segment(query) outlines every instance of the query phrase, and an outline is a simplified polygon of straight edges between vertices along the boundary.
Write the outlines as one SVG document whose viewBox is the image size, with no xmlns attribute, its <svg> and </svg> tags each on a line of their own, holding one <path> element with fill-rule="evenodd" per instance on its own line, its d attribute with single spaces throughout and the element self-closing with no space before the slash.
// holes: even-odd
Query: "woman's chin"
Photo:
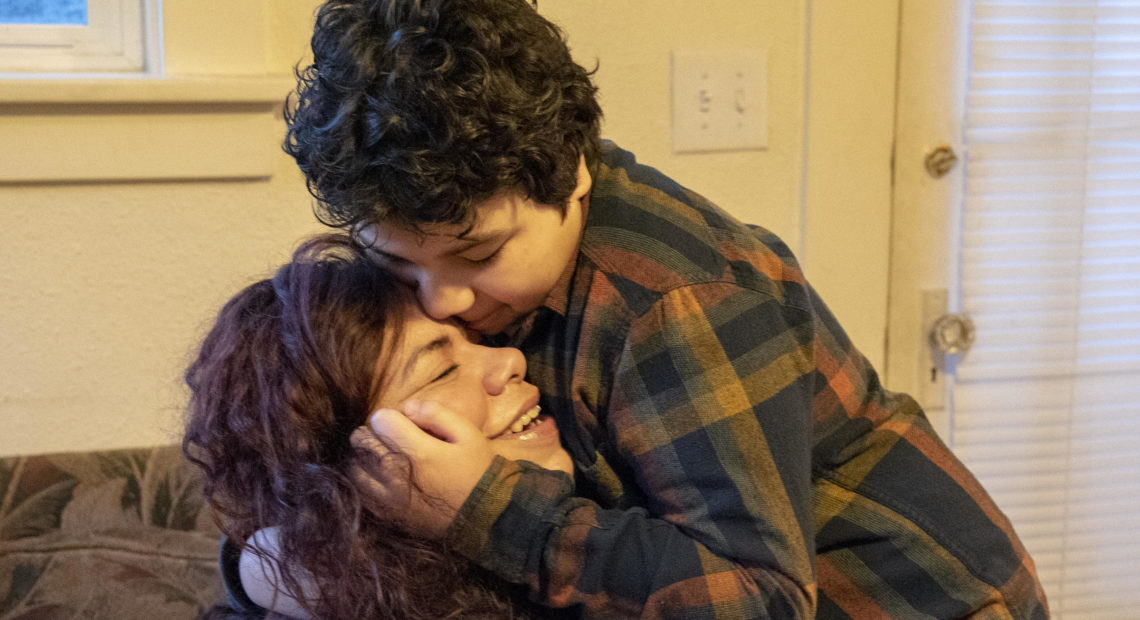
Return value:
<svg viewBox="0 0 1140 620">
<path fill-rule="evenodd" d="M 569 454 L 564 450 L 560 449 L 558 454 L 553 456 L 550 463 L 543 466 L 547 469 L 564 472 L 572 478 L 574 477 L 574 470 L 573 463 Z"/>
</svg>

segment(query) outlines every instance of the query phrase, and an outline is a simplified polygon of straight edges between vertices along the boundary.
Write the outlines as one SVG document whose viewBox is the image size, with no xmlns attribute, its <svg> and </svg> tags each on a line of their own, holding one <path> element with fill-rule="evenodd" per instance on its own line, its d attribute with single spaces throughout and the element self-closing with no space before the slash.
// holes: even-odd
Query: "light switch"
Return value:
<svg viewBox="0 0 1140 620">
<path fill-rule="evenodd" d="M 765 50 L 674 51 L 672 57 L 672 128 L 673 148 L 675 152 L 763 149 L 767 144 L 767 55 Z"/>
</svg>

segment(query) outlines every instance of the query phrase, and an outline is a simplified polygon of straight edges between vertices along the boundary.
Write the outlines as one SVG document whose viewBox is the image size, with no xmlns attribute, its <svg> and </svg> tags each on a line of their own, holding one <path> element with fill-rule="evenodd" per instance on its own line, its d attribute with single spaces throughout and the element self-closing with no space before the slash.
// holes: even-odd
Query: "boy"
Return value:
<svg viewBox="0 0 1140 620">
<path fill-rule="evenodd" d="M 786 245 L 763 229 L 748 227 L 598 136 L 601 113 L 587 72 L 573 62 L 558 30 L 522 0 L 331 0 L 321 7 L 313 38 L 314 64 L 303 73 L 285 147 L 304 172 L 326 223 L 351 229 L 381 262 L 413 286 L 426 313 L 437 319 L 455 319 L 497 343 L 518 345 L 575 462 L 575 480 L 530 464 L 493 457 L 456 416 L 428 403 L 373 415 L 372 429 L 413 459 L 423 489 L 455 504 L 453 513 L 407 507 L 409 522 L 510 582 L 527 584 L 535 601 L 553 607 L 578 606 L 584 615 L 704 618 L 926 616 L 1044 617 L 1048 612 L 1031 561 L 1002 513 L 935 435 L 913 399 L 886 391 L 806 281 Z M 377 458 L 361 460 L 369 476 L 359 484 L 379 500 L 387 496 Z"/>
</svg>

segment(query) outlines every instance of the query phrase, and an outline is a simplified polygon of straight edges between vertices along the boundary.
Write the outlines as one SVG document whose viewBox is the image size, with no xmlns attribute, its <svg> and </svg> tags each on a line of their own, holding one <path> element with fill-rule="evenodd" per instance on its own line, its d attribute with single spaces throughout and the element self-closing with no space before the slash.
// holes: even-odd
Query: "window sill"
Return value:
<svg viewBox="0 0 1140 620">
<path fill-rule="evenodd" d="M 72 79 L 0 79 L 0 183 L 41 183 L 149 180 L 258 179 L 270 178 L 283 134 L 279 115 L 286 97 L 296 82 L 291 76 Z"/>
<path fill-rule="evenodd" d="M 7 73 L 4 79 L 0 79 L 0 106 L 27 104 L 70 104 L 161 103 L 206 104 L 229 103 L 280 103 L 296 84 L 292 75 L 254 76 L 233 76 L 106 78 L 90 78 L 72 79 L 68 76 L 35 78 L 15 77 Z"/>
</svg>

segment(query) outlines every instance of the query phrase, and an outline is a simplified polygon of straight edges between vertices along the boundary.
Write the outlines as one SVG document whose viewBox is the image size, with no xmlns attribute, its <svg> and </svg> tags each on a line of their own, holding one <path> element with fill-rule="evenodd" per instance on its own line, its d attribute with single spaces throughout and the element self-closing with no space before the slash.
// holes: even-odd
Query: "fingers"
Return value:
<svg viewBox="0 0 1140 620">
<path fill-rule="evenodd" d="M 367 427 L 357 427 L 350 436 L 350 443 L 354 450 L 357 463 L 363 467 L 371 474 L 375 476 L 381 476 L 385 468 L 385 457 L 391 454 L 391 450 Z"/>
<path fill-rule="evenodd" d="M 483 438 L 481 431 L 467 418 L 434 402 L 408 401 L 405 405 L 405 412 L 410 420 L 420 428 L 438 438 L 449 443 L 455 443 Z"/>
<path fill-rule="evenodd" d="M 428 436 L 450 443 L 484 438 L 481 431 L 467 418 L 436 403 L 412 400 L 405 402 L 403 414 L 395 409 L 382 408 L 373 413 L 369 420 L 369 425 L 376 435 L 383 438 L 403 451 L 412 453 L 432 446 Z"/>
<path fill-rule="evenodd" d="M 454 518 L 458 506 L 462 505 L 494 458 L 490 442 L 474 424 L 463 416 L 433 403 L 410 402 L 405 404 L 407 415 L 391 409 L 379 409 L 370 417 L 368 426 L 356 429 L 351 436 L 351 443 L 357 455 L 355 465 L 350 470 L 350 476 L 368 509 L 378 516 L 398 522 L 408 531 L 431 538 L 441 538 Z"/>
<path fill-rule="evenodd" d="M 370 416 L 368 425 L 376 436 L 384 438 L 402 450 L 412 447 L 417 440 L 426 439 L 422 430 L 406 415 L 394 409 L 383 408 L 377 410 Z"/>
<path fill-rule="evenodd" d="M 411 475 L 410 462 L 404 453 L 394 452 L 366 426 L 356 428 L 349 438 L 356 457 L 348 472 L 350 480 L 360 495 L 364 508 L 382 518 L 399 520 L 406 511 L 410 501 L 411 488 L 410 479 Z M 422 432 L 411 425 L 415 432 Z"/>
<path fill-rule="evenodd" d="M 406 511 L 411 499 L 411 488 L 406 472 L 402 475 L 390 475 L 384 478 L 377 478 L 358 464 L 350 465 L 348 474 L 353 485 L 360 495 L 363 506 L 373 514 L 382 518 L 398 520 Z"/>
</svg>

